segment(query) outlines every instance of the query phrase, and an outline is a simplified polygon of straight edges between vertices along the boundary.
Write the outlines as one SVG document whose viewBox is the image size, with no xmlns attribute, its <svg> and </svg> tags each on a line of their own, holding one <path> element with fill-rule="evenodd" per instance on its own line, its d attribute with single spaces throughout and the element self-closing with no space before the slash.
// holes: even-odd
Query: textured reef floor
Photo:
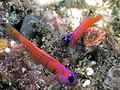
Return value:
<svg viewBox="0 0 120 90">
<path fill-rule="evenodd" d="M 39 63 L 35 61 L 33 57 L 30 54 L 19 41 L 13 38 L 6 34 L 6 28 L 2 25 L 0 25 L 0 90 L 120 90 L 120 29 L 120 0 L 0 0 L 0 23 L 5 22 L 11 24 L 15 28 L 25 37 L 47 53 L 61 62 L 65 66 L 69 69 L 74 72 L 78 79 L 78 84 L 75 86 L 68 86 L 62 85 L 56 80 L 55 75 L 50 72 L 46 69 Z M 84 32 L 76 43 L 74 47 L 70 47 L 66 48 L 61 46 L 61 39 L 67 34 L 75 29 L 79 25 L 81 21 L 88 17 L 96 17 L 100 13 L 103 17 L 102 19 L 92 25 L 92 26 L 97 27 L 106 32 L 104 39 L 101 43 L 91 46 L 85 46 L 83 41 L 85 36 Z M 97 35 L 99 38 L 103 38 L 101 34 L 98 33 Z"/>
</svg>

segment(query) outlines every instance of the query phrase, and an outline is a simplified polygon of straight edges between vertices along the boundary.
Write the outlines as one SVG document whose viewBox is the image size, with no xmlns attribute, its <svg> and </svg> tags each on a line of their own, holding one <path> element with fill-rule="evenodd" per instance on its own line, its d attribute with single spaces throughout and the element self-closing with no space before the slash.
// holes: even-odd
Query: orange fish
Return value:
<svg viewBox="0 0 120 90">
<path fill-rule="evenodd" d="M 96 22 L 102 18 L 102 15 L 100 14 L 95 17 L 93 18 L 88 18 L 84 19 L 76 29 L 72 32 L 68 34 L 64 37 L 62 39 L 62 43 L 60 43 L 64 46 L 68 47 L 71 46 L 69 47 L 74 46 L 75 43 L 83 32 L 85 30 L 91 25 Z"/>
<path fill-rule="evenodd" d="M 63 84 L 73 86 L 77 84 L 78 82 L 77 78 L 76 77 L 73 72 L 72 72 L 69 70 L 57 60 L 49 55 L 49 54 L 46 53 L 42 50 L 36 46 L 24 37 L 14 28 L 10 25 L 9 24 L 5 24 L 6 28 L 7 28 L 7 32 L 6 33 L 14 38 L 19 40 L 30 53 L 34 58 L 38 61 L 47 69 L 51 72 L 55 74 L 57 77 L 60 83 Z"/>
</svg>

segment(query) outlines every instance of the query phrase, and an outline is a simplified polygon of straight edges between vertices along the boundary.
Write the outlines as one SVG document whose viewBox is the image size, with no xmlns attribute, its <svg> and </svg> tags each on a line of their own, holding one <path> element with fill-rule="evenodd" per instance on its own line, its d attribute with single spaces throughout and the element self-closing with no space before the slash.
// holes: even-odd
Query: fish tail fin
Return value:
<svg viewBox="0 0 120 90">
<path fill-rule="evenodd" d="M 99 14 L 95 17 L 94 21 L 95 19 L 95 22 L 101 19 L 103 17 L 101 16 L 103 15 Z"/>
<path fill-rule="evenodd" d="M 5 23 L 6 30 L 7 28 L 6 34 L 11 36 L 12 37 L 16 39 L 20 39 L 19 38 L 21 35 L 17 30 L 10 25 Z"/>
</svg>

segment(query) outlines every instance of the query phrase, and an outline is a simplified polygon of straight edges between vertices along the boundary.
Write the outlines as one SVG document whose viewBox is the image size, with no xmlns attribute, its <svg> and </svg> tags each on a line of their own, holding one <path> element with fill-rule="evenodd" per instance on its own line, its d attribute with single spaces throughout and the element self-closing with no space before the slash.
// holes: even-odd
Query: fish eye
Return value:
<svg viewBox="0 0 120 90">
<path fill-rule="evenodd" d="M 68 37 L 63 37 L 62 40 L 62 44 L 66 46 L 67 48 L 68 46 L 68 45 L 70 42 L 70 38 Z"/>
<path fill-rule="evenodd" d="M 70 83 L 73 83 L 74 81 L 74 76 L 69 76 L 68 79 Z"/>
</svg>

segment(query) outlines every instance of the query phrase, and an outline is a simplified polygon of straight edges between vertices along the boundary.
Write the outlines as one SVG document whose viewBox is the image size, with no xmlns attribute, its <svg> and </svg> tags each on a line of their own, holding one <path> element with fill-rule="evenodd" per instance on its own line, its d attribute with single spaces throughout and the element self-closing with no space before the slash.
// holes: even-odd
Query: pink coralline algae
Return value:
<svg viewBox="0 0 120 90">
<path fill-rule="evenodd" d="M 100 28 L 96 26 L 93 27 L 89 27 L 86 31 L 85 29 L 84 43 L 86 46 L 90 46 L 99 45 L 102 43 L 105 38 L 106 34 L 107 33 Z"/>
</svg>

